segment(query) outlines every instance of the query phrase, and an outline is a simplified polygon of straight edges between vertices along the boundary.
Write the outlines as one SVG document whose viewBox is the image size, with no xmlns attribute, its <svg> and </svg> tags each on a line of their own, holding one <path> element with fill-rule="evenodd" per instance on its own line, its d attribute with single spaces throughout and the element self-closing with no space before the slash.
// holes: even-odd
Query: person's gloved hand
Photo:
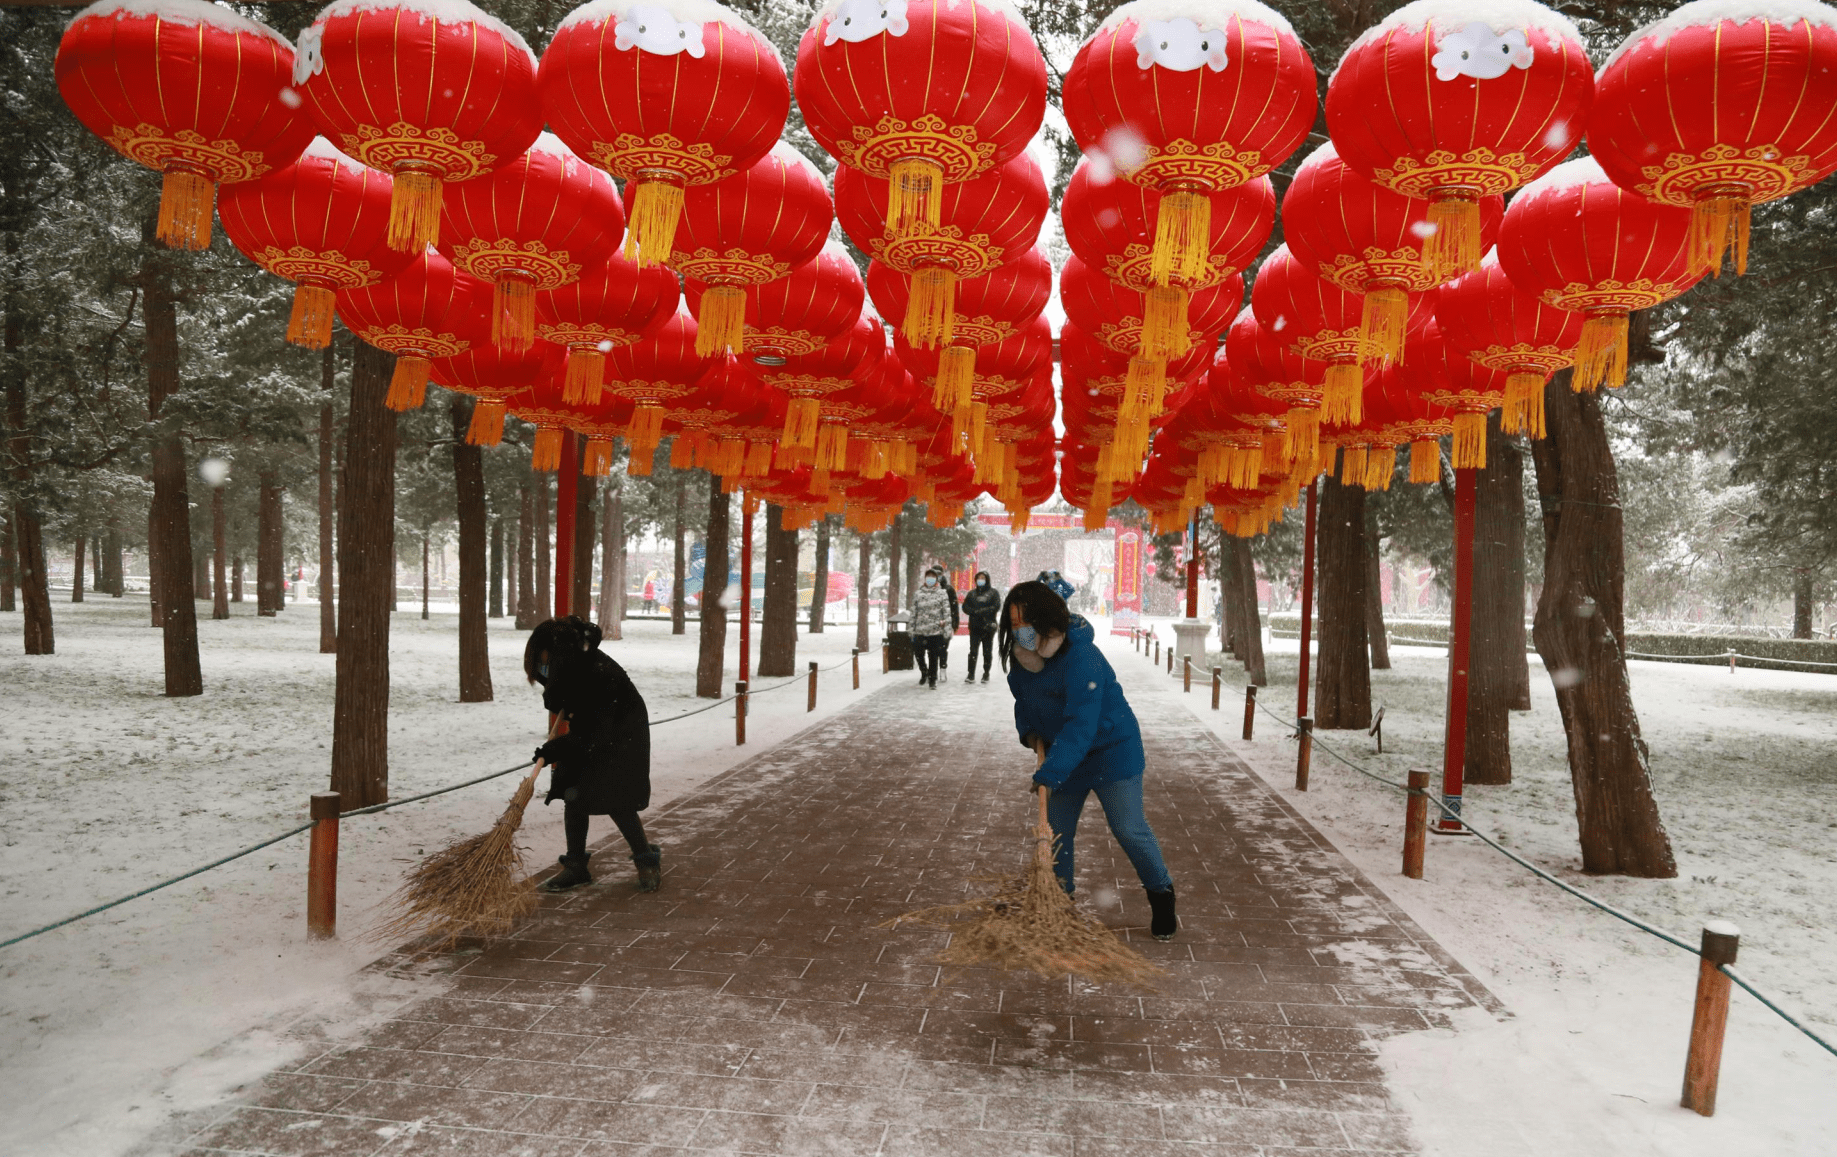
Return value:
<svg viewBox="0 0 1837 1157">
<path fill-rule="evenodd" d="M 1028 732 L 1020 740 L 1022 746 L 1027 748 L 1032 751 L 1038 743 L 1042 742 L 1037 733 Z"/>
<path fill-rule="evenodd" d="M 568 746 L 562 736 L 549 740 L 535 750 L 534 758 L 540 760 L 546 765 L 552 766 L 562 761 L 567 751 Z"/>
</svg>

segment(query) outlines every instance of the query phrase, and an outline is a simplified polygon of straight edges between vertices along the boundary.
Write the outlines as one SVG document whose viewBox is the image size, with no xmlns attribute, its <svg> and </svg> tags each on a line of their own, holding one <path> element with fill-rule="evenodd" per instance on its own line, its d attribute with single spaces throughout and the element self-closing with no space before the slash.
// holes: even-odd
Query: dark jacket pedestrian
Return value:
<svg viewBox="0 0 1837 1157">
<path fill-rule="evenodd" d="M 979 651 L 982 658 L 982 681 L 986 683 L 992 663 L 993 646 L 1001 604 L 1001 596 L 993 587 L 988 572 L 977 572 L 974 588 L 963 598 L 962 607 L 969 624 L 970 650 L 965 679 L 973 678 Z"/>
</svg>

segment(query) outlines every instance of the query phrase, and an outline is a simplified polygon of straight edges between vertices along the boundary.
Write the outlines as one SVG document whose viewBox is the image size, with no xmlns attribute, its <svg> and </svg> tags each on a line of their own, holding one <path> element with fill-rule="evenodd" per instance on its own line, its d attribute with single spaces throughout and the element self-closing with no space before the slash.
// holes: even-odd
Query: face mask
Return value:
<svg viewBox="0 0 1837 1157">
<path fill-rule="evenodd" d="M 1038 631 L 1033 627 L 1028 625 L 1013 629 L 1013 639 L 1016 646 L 1028 650 L 1033 651 L 1038 649 L 1039 641 Z"/>
<path fill-rule="evenodd" d="M 986 579 L 977 579 L 977 586 L 980 588 L 987 588 L 990 582 Z"/>
<path fill-rule="evenodd" d="M 545 663 L 537 665 L 537 673 L 539 678 L 546 680 L 549 675 L 549 665 Z"/>
<path fill-rule="evenodd" d="M 928 588 L 936 587 L 937 583 L 936 577 L 927 576 L 924 581 L 924 585 Z"/>
</svg>

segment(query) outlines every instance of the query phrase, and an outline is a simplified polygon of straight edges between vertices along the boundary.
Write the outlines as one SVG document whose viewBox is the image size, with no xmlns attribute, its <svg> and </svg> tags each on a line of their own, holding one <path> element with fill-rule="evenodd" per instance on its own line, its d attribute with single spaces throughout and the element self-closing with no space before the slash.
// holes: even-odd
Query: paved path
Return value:
<svg viewBox="0 0 1837 1157">
<path fill-rule="evenodd" d="M 1144 894 L 1092 804 L 1079 843 L 1079 894 L 1169 974 L 1157 992 L 934 965 L 945 932 L 880 924 L 909 909 L 963 898 L 1016 870 L 1027 848 L 1029 754 L 1014 741 L 1005 686 L 892 687 L 744 764 L 651 821 L 666 849 L 664 891 L 640 896 L 618 851 L 597 858 L 604 882 L 553 901 L 513 939 L 430 963 L 452 970 L 449 990 L 406 1007 L 360 1042 L 307 1057 L 219 1110 L 192 1119 L 161 1153 L 602 1157 L 697 1153 L 1133 1157 L 1409 1152 L 1414 1148 L 1372 1053 L 1373 1039 L 1444 1024 L 1447 1010 L 1493 999 L 1192 718 L 1145 661 L 1111 647 L 1149 741 L 1148 807 L 1178 887 L 1184 930 L 1170 945 L 1147 938 Z"/>
</svg>

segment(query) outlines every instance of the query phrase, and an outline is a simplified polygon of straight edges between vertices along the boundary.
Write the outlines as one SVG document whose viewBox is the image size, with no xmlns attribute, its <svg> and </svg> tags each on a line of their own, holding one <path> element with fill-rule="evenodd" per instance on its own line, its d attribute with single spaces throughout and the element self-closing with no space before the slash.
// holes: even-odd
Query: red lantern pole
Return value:
<svg viewBox="0 0 1837 1157">
<path fill-rule="evenodd" d="M 1317 491 L 1318 481 L 1308 484 L 1304 530 L 1304 559 L 1301 600 L 1300 653 L 1297 719 L 1308 717 L 1309 705 L 1310 650 L 1312 620 L 1311 615 L 1314 585 Z"/>
<path fill-rule="evenodd" d="M 573 567 L 576 526 L 575 513 L 577 498 L 580 458 L 578 439 L 574 431 L 566 430 L 563 437 L 562 456 L 558 471 L 554 578 L 555 582 L 554 613 L 558 619 L 572 614 Z"/>
<path fill-rule="evenodd" d="M 739 645 L 739 662 L 741 675 L 748 675 L 750 668 L 751 640 L 750 595 L 751 594 L 753 525 L 755 500 L 751 493 L 742 493 L 743 520 L 741 555 L 742 576 L 740 602 Z"/>
<path fill-rule="evenodd" d="M 1466 830 L 1458 818 L 1461 806 L 1466 734 L 1474 530 L 1476 505 L 1476 470 L 1472 468 L 1456 469 L 1454 599 L 1450 635 L 1450 675 L 1445 739 L 1442 802 L 1454 815 L 1443 812 L 1434 829 L 1443 834 L 1464 834 Z"/>
<path fill-rule="evenodd" d="M 1189 532 L 1186 586 L 1186 618 L 1190 620 L 1197 619 L 1199 569 L 1197 535 L 1197 512 L 1195 511 L 1189 523 Z"/>
</svg>

